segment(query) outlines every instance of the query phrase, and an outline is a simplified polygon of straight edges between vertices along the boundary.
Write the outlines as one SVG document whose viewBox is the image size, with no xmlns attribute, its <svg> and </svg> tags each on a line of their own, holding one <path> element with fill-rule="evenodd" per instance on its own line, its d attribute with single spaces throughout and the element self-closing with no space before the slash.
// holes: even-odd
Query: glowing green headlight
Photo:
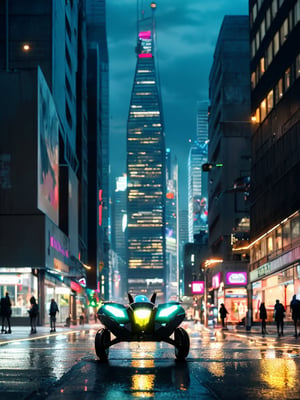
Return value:
<svg viewBox="0 0 300 400">
<path fill-rule="evenodd" d="M 158 313 L 157 318 L 165 318 L 170 316 L 178 310 L 178 305 L 173 305 L 166 308 L 161 309 Z"/>
<path fill-rule="evenodd" d="M 151 309 L 141 308 L 139 309 L 134 310 L 134 320 L 136 325 L 138 325 L 141 329 L 145 328 L 148 324 L 150 320 L 151 314 Z"/>
<path fill-rule="evenodd" d="M 116 306 L 109 305 L 105 305 L 105 309 L 114 316 L 118 318 L 125 318 L 126 316 L 125 311 L 121 309 L 116 307 Z"/>
</svg>

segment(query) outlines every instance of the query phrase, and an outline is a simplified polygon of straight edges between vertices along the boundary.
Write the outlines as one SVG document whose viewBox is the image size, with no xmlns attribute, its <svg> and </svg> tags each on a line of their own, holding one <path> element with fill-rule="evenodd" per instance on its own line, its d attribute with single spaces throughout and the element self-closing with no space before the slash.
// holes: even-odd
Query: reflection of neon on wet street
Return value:
<svg viewBox="0 0 300 400">
<path fill-rule="evenodd" d="M 143 349 L 140 351 L 136 351 L 132 353 L 133 358 L 131 362 L 132 367 L 136 369 L 134 374 L 131 377 L 131 389 L 133 397 L 154 397 L 154 390 L 155 374 L 150 374 L 146 372 L 155 367 L 153 358 L 142 358 L 149 355 L 148 351 L 154 352 L 156 347 L 154 343 L 143 343 Z"/>
<path fill-rule="evenodd" d="M 133 391 L 132 395 L 135 397 L 153 397 L 154 393 L 154 385 L 155 375 L 153 374 L 136 374 L 132 376 L 132 381 L 131 390 Z"/>
<path fill-rule="evenodd" d="M 295 380 L 297 380 L 297 369 L 294 360 L 288 359 L 274 358 L 276 359 L 266 359 L 262 362 L 261 373 L 261 379 L 267 383 L 270 387 L 275 389 L 284 391 L 286 394 L 286 390 L 293 389 L 295 384 Z"/>
</svg>

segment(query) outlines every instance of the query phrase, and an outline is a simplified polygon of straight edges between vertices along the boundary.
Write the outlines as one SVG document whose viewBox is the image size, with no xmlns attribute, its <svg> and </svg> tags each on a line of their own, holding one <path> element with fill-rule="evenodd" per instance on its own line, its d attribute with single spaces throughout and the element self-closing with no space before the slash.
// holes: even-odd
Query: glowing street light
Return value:
<svg viewBox="0 0 300 400">
<path fill-rule="evenodd" d="M 208 259 L 204 260 L 202 264 L 205 270 L 204 273 L 204 296 L 205 312 L 204 321 L 206 326 L 208 325 L 208 321 L 207 304 L 207 297 L 208 299 L 207 292 L 207 273 L 208 269 L 214 267 L 216 264 L 223 263 L 224 260 L 223 259 L 215 258 L 210 258 L 212 259 Z"/>
</svg>

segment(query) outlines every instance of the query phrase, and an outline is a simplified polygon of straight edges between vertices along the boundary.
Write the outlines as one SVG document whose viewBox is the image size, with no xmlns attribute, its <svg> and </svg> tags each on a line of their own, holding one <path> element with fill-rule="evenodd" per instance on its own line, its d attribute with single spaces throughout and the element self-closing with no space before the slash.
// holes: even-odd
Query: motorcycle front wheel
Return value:
<svg viewBox="0 0 300 400">
<path fill-rule="evenodd" d="M 189 336 L 187 332 L 182 328 L 176 328 L 174 332 L 175 348 L 175 355 L 178 360 L 184 360 L 187 356 L 189 352 L 190 344 Z"/>
<path fill-rule="evenodd" d="M 95 338 L 95 351 L 98 357 L 101 361 L 107 361 L 109 353 L 110 336 L 110 332 L 107 328 L 102 328 L 97 331 Z"/>
</svg>

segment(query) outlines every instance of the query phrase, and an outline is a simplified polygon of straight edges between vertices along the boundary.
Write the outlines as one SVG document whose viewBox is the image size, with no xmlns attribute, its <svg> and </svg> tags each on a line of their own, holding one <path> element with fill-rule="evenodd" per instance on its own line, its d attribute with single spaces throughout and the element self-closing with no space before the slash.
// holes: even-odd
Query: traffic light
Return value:
<svg viewBox="0 0 300 400">
<path fill-rule="evenodd" d="M 211 163 L 204 163 L 206 164 L 202 164 L 202 171 L 204 172 L 208 172 L 213 168 L 213 164 Z"/>
<path fill-rule="evenodd" d="M 221 163 L 204 163 L 206 164 L 202 164 L 202 171 L 204 172 L 208 172 L 214 167 L 223 167 L 223 164 Z"/>
</svg>

